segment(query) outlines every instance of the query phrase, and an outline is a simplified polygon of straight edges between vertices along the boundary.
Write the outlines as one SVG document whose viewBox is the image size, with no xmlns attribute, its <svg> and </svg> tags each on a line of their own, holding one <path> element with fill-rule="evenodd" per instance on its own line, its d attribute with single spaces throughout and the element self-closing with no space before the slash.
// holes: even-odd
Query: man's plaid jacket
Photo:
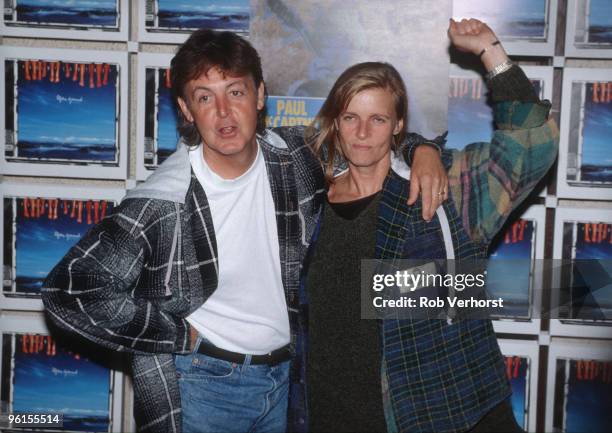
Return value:
<svg viewBox="0 0 612 433">
<path fill-rule="evenodd" d="M 173 353 L 188 353 L 190 346 L 189 325 L 185 318 L 203 304 L 217 287 L 217 248 L 211 214 L 204 191 L 192 172 L 187 147 L 179 144 L 179 149 L 143 184 L 130 192 L 113 214 L 91 229 L 68 253 L 47 277 L 42 290 L 42 296 L 49 318 L 60 328 L 113 350 L 131 352 L 135 399 L 135 415 L 139 430 L 164 433 L 181 431 L 181 406 Z M 301 264 L 309 244 L 325 193 L 321 166 L 303 142 L 303 129 L 289 127 L 268 131 L 258 139 L 265 160 L 276 212 L 282 278 L 291 328 L 291 346 L 294 351 L 304 345 L 298 339 L 300 324 L 298 289 Z M 299 362 L 293 362 L 291 374 L 293 407 L 304 409 L 303 382 L 297 375 L 303 371 Z M 245 264 L 244 272 L 254 272 Z"/>
</svg>

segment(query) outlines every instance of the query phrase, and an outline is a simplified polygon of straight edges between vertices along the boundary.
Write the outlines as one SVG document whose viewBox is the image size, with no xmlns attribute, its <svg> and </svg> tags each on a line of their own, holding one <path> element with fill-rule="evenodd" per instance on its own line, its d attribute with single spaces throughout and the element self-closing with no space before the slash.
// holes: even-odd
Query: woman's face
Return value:
<svg viewBox="0 0 612 433">
<path fill-rule="evenodd" d="M 359 167 L 367 167 L 374 166 L 389 157 L 393 135 L 398 134 L 403 126 L 403 120 L 398 120 L 396 115 L 393 96 L 389 90 L 381 88 L 373 88 L 361 91 L 352 98 L 347 107 L 336 120 L 340 138 L 341 148 L 347 160 L 351 165 Z"/>
</svg>

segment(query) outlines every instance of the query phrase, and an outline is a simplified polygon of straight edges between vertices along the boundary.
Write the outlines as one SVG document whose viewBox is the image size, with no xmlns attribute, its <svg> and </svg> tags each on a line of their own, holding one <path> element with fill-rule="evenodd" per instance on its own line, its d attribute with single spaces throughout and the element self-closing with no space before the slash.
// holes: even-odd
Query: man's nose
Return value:
<svg viewBox="0 0 612 433">
<path fill-rule="evenodd" d="M 219 117 L 226 117 L 228 113 L 228 109 L 227 102 L 225 96 L 220 97 L 216 98 L 216 105 L 217 113 Z"/>
</svg>

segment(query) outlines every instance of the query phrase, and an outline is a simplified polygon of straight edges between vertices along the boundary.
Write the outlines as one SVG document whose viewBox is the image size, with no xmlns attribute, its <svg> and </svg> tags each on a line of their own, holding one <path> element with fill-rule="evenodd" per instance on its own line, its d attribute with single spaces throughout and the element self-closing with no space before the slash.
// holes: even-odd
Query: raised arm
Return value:
<svg viewBox="0 0 612 433">
<path fill-rule="evenodd" d="M 474 240 L 487 244 L 500 229 L 508 216 L 528 195 L 553 164 L 557 154 L 559 135 L 555 122 L 548 118 L 551 103 L 539 100 L 526 76 L 518 66 L 512 64 L 493 31 L 484 23 L 474 19 L 460 22 L 451 21 L 448 33 L 452 43 L 460 51 L 469 52 L 480 57 L 487 71 L 487 80 L 494 104 L 494 114 L 496 129 L 490 143 L 471 143 L 460 152 L 449 152 L 442 156 L 453 160 L 449 173 L 449 186 L 454 205 L 468 231 Z"/>
</svg>

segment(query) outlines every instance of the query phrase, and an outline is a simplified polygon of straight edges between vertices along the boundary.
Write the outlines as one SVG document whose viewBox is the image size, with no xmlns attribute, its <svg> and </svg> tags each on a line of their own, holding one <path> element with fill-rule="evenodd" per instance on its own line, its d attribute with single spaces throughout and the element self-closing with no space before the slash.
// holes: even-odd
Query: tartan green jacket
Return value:
<svg viewBox="0 0 612 433">
<path fill-rule="evenodd" d="M 375 255 L 376 259 L 430 258 L 482 259 L 486 257 L 488 244 L 503 225 L 508 216 L 528 195 L 553 164 L 558 150 L 558 130 L 553 120 L 547 120 L 550 103 L 534 101 L 501 101 L 495 104 L 495 119 L 497 128 L 490 143 L 474 143 L 459 151 L 444 150 L 443 159 L 449 170 L 449 199 L 429 224 L 421 219 L 421 201 L 414 206 L 406 205 L 410 185 L 392 170 L 385 181 L 379 204 Z M 465 431 L 472 427 L 492 408 L 509 396 L 511 391 L 505 375 L 503 361 L 490 320 L 457 320 L 449 324 L 444 320 L 411 320 L 399 319 L 384 319 L 382 332 L 383 350 L 383 384 L 385 408 L 389 431 L 410 432 L 454 432 Z M 515 66 L 509 74 L 518 84 L 528 86 L 528 81 L 520 69 Z M 442 225 L 446 228 L 446 240 Z M 452 240 L 452 251 L 448 250 Z"/>
</svg>

